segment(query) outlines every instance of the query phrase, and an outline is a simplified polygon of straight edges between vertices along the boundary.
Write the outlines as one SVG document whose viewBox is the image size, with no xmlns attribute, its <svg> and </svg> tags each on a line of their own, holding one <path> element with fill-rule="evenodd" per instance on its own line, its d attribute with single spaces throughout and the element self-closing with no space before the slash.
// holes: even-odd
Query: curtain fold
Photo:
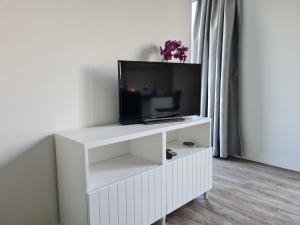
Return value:
<svg viewBox="0 0 300 225">
<path fill-rule="evenodd" d="M 201 107 L 200 111 L 202 116 L 209 116 L 212 120 L 212 126 L 211 141 L 213 148 L 214 156 L 218 156 L 222 158 L 226 158 L 231 155 L 241 155 L 241 150 L 239 126 L 239 97 L 238 64 L 239 30 L 239 18 L 240 14 L 239 7 L 239 0 L 198 0 L 196 3 L 196 9 L 193 27 L 192 48 L 192 60 L 193 62 L 202 64 L 202 72 Z"/>
</svg>

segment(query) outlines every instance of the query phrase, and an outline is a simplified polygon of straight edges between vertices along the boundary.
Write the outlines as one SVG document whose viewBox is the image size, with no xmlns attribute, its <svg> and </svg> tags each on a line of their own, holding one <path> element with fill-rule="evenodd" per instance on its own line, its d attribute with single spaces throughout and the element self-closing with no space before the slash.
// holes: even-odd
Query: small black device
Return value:
<svg viewBox="0 0 300 225">
<path fill-rule="evenodd" d="M 194 147 L 195 145 L 195 143 L 191 142 L 183 142 L 183 145 L 190 147 Z"/>
<path fill-rule="evenodd" d="M 119 101 L 119 120 L 121 124 L 129 124 L 144 123 L 149 124 L 157 122 L 171 122 L 179 120 L 186 116 L 200 115 L 200 102 L 201 80 L 201 64 L 179 63 L 153 62 L 139 61 L 130 61 L 118 60 L 118 67 Z"/>
<path fill-rule="evenodd" d="M 176 152 L 170 149 L 167 149 L 166 152 L 166 158 L 169 159 L 173 159 L 171 158 L 177 155 L 177 153 Z"/>
</svg>

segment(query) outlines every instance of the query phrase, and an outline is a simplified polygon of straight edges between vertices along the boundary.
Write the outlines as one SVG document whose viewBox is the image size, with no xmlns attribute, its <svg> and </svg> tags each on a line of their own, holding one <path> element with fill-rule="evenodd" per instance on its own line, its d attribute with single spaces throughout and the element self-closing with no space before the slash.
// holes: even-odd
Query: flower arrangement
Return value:
<svg viewBox="0 0 300 225">
<path fill-rule="evenodd" d="M 160 47 L 160 55 L 164 56 L 163 57 L 163 60 L 169 61 L 170 60 L 174 57 L 176 59 L 178 59 L 181 60 L 179 61 L 184 63 L 186 61 L 187 57 L 186 53 L 188 52 L 188 48 L 182 45 L 182 42 L 180 41 L 172 40 L 174 41 L 169 40 L 165 42 L 165 48 Z"/>
</svg>

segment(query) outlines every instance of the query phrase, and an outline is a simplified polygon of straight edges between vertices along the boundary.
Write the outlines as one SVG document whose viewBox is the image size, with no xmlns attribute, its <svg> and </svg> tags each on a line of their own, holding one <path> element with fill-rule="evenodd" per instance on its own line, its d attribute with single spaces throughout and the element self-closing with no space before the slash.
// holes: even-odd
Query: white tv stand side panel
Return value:
<svg viewBox="0 0 300 225">
<path fill-rule="evenodd" d="M 57 166 L 58 188 L 59 199 L 60 219 L 60 224 L 63 225 L 80 225 L 88 225 L 88 215 L 87 194 L 86 196 L 88 186 L 87 181 L 88 179 L 86 178 L 88 173 L 87 168 L 88 163 L 87 160 L 87 154 L 83 145 L 70 140 L 58 135 L 55 135 L 56 151 Z"/>
<path fill-rule="evenodd" d="M 196 197 L 210 190 L 212 185 L 212 150 L 210 146 L 210 119 L 194 117 L 181 122 L 151 125 L 131 125 L 123 126 L 114 124 L 101 127 L 87 128 L 61 132 L 55 135 L 56 147 L 60 216 L 62 225 L 148 225 L 164 217 L 169 213 L 182 206 Z M 178 156 L 166 161 L 165 148 L 171 148 L 178 152 Z M 193 141 L 204 147 L 198 147 L 193 149 L 182 146 L 182 141 Z M 95 168 L 101 169 L 96 172 L 98 176 L 94 176 Z M 106 154 L 110 150 L 115 152 L 114 154 Z M 122 148 L 123 142 L 126 147 L 123 152 Z M 100 151 L 95 154 L 89 154 L 93 151 Z M 109 159 L 110 155 L 114 157 Z"/>
</svg>

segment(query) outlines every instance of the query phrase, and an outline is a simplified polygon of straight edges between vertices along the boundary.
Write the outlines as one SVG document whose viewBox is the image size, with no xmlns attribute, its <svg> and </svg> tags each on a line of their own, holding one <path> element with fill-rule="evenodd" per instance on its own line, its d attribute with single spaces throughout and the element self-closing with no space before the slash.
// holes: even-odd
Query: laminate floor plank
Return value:
<svg viewBox="0 0 300 225">
<path fill-rule="evenodd" d="M 227 160 L 213 159 L 213 189 L 209 192 L 209 196 L 208 200 L 204 200 L 202 196 L 189 203 L 167 216 L 166 224 L 169 225 L 300 225 L 300 173 L 240 159 L 234 158 Z"/>
</svg>

